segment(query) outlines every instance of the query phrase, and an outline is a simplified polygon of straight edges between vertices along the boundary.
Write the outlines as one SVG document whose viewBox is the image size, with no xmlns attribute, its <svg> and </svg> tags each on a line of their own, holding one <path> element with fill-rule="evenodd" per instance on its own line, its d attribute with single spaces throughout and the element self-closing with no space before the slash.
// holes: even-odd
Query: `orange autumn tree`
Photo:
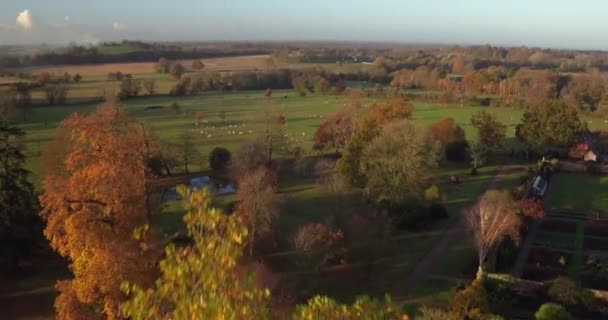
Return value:
<svg viewBox="0 0 608 320">
<path fill-rule="evenodd" d="M 428 129 L 428 133 L 430 138 L 434 141 L 438 141 L 444 147 L 451 143 L 465 140 L 465 135 L 464 131 L 461 127 L 456 124 L 453 118 L 447 117 L 449 118 L 444 118 L 430 125 Z"/>
<path fill-rule="evenodd" d="M 411 118 L 414 107 L 409 101 L 400 96 L 394 96 L 388 98 L 386 102 L 373 104 L 369 110 L 361 120 L 356 123 L 355 130 L 351 135 L 346 145 L 343 149 L 342 155 L 337 164 L 338 171 L 349 185 L 361 187 L 365 184 L 365 179 L 362 171 L 360 165 L 364 147 L 382 132 L 382 127 L 386 124 L 393 121 Z"/>
<path fill-rule="evenodd" d="M 355 111 L 353 107 L 348 106 L 340 109 L 334 114 L 328 117 L 318 128 L 315 133 L 314 140 L 315 143 L 313 147 L 316 150 L 326 150 L 331 149 L 335 150 L 336 154 L 339 155 L 340 151 L 346 144 L 354 132 L 355 126 Z"/>
<path fill-rule="evenodd" d="M 58 282 L 57 287 L 60 293 L 55 302 L 58 319 L 120 319 L 119 305 L 125 299 L 119 288 L 123 280 L 146 287 L 153 280 L 155 253 L 146 246 L 147 228 L 140 228 L 147 225 L 150 203 L 147 197 L 147 176 L 146 161 L 154 149 L 155 145 L 145 127 L 131 120 L 120 107 L 110 103 L 99 107 L 93 115 L 85 116 L 76 113 L 62 123 L 58 131 L 56 145 L 64 145 L 62 157 L 55 153 L 49 161 L 56 161 L 55 170 L 46 173 L 43 183 L 45 192 L 40 198 L 42 208 L 41 215 L 47 224 L 44 233 L 49 240 L 52 248 L 70 261 L 70 268 L 74 275 L 73 279 Z M 138 240 L 133 236 L 139 234 Z"/>
</svg>

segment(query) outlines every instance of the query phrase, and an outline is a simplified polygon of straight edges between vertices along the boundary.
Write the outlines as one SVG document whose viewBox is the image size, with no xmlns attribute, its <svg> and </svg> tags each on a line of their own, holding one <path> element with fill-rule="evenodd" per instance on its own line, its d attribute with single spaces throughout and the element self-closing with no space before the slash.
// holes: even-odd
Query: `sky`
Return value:
<svg viewBox="0 0 608 320">
<path fill-rule="evenodd" d="M 482 44 L 608 50 L 608 1 L 600 0 L 346 0 L 91 0 L 0 0 L 0 44 L 20 44 L 93 43 L 101 41 L 136 40 L 150 41 L 273 40 L 367 41 L 445 44 Z"/>
</svg>

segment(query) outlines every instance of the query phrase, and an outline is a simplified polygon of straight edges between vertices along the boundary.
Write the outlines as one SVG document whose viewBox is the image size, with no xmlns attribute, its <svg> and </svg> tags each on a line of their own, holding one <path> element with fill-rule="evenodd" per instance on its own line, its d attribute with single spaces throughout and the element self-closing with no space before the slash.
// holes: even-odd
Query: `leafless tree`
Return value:
<svg viewBox="0 0 608 320">
<path fill-rule="evenodd" d="M 507 191 L 503 191 L 489 190 L 479 200 L 476 205 L 465 212 L 464 219 L 472 234 L 474 243 L 478 254 L 478 278 L 483 275 L 483 264 L 488 254 L 506 235 L 516 242 L 518 242 L 520 237 L 519 231 L 520 225 L 520 221 L 515 212 L 515 205 L 510 195 Z"/>
<path fill-rule="evenodd" d="M 200 155 L 199 151 L 196 146 L 195 137 L 190 131 L 185 131 L 179 135 L 179 140 L 177 144 L 179 149 L 179 156 L 184 166 L 184 170 L 187 175 L 189 172 L 189 164 L 195 161 Z"/>
<path fill-rule="evenodd" d="M 280 197 L 276 193 L 274 187 L 276 183 L 276 178 L 275 174 L 267 169 L 262 167 L 252 172 L 247 173 L 238 180 L 238 190 L 236 196 L 238 200 L 238 204 L 236 208 L 236 212 L 243 217 L 247 224 L 249 240 L 249 255 L 253 256 L 253 250 L 257 237 L 266 233 L 272 231 L 272 225 L 279 213 L 280 209 Z"/>
</svg>

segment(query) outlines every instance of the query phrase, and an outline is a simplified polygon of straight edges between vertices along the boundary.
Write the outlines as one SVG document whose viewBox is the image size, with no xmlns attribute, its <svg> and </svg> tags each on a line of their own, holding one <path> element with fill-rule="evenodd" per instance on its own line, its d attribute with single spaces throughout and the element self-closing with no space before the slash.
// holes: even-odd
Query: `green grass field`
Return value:
<svg viewBox="0 0 608 320">
<path fill-rule="evenodd" d="M 583 174 L 557 174 L 552 178 L 547 203 L 548 207 L 552 209 L 562 209 L 587 213 L 591 211 L 597 211 L 604 212 L 608 210 L 608 177 L 604 176 L 594 176 Z"/>
<path fill-rule="evenodd" d="M 206 155 L 214 146 L 222 146 L 234 150 L 243 142 L 253 139 L 257 124 L 255 120 L 256 111 L 273 105 L 281 109 L 287 119 L 286 128 L 291 137 L 300 142 L 310 151 L 314 132 L 324 116 L 331 114 L 345 104 L 343 96 L 328 96 L 312 95 L 301 97 L 291 90 L 275 91 L 273 99 L 266 99 L 261 91 L 242 92 L 221 94 L 212 92 L 192 97 L 178 97 L 160 96 L 135 98 L 124 103 L 131 116 L 150 125 L 161 140 L 174 141 L 184 131 L 196 132 L 200 150 L 202 155 L 200 169 L 206 169 Z M 53 139 L 55 129 L 60 122 L 75 112 L 86 113 L 92 112 L 96 107 L 96 103 L 71 103 L 60 106 L 39 106 L 22 110 L 16 114 L 15 120 L 27 133 L 25 140 L 28 156 L 28 167 L 33 173 L 33 178 L 37 184 L 40 180 L 40 155 L 48 142 Z M 422 128 L 445 117 L 451 117 L 464 128 L 468 139 L 476 139 L 476 131 L 469 123 L 470 116 L 483 108 L 474 106 L 456 107 L 414 102 L 415 108 L 413 121 Z M 522 112 L 515 109 L 499 108 L 491 110 L 501 122 L 508 126 L 507 137 L 507 148 L 517 147 L 518 143 L 514 137 L 514 127 L 519 121 Z M 149 106 L 164 106 L 176 101 L 182 109 L 179 114 L 167 109 L 145 110 Z M 203 112 L 204 121 L 198 125 L 194 116 L 195 112 Z M 219 115 L 222 110 L 226 113 L 226 123 L 221 121 Z M 368 105 L 375 101 L 368 99 Z M 88 85 L 86 82 L 77 86 Z M 94 90 L 93 82 L 90 89 Z"/>
</svg>

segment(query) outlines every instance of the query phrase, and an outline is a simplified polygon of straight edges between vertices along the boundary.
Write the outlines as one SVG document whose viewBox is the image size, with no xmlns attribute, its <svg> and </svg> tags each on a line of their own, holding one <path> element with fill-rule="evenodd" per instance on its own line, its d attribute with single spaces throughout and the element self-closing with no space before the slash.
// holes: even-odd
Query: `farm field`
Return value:
<svg viewBox="0 0 608 320">
<path fill-rule="evenodd" d="M 205 65 L 204 71 L 229 72 L 244 71 L 263 70 L 277 68 L 291 69 L 320 67 L 329 68 L 337 68 L 334 64 L 324 63 L 300 63 L 277 61 L 270 62 L 270 55 L 252 55 L 250 56 L 243 56 L 225 57 L 196 59 L 202 61 Z M 23 68 L 14 68 L 9 70 L 16 72 L 27 72 L 35 74 L 42 72 L 46 72 L 60 74 L 67 72 L 71 74 L 78 73 L 85 77 L 105 76 L 110 72 L 114 72 L 119 71 L 123 73 L 136 75 L 141 74 L 154 73 L 156 62 L 133 62 L 131 63 L 117 63 L 74 65 L 46 66 L 39 66 Z M 172 62 L 181 63 L 187 70 L 191 70 L 191 64 L 195 59 L 189 59 L 185 60 L 176 60 Z M 365 68 L 365 65 L 355 64 L 354 66 Z"/>
</svg>

